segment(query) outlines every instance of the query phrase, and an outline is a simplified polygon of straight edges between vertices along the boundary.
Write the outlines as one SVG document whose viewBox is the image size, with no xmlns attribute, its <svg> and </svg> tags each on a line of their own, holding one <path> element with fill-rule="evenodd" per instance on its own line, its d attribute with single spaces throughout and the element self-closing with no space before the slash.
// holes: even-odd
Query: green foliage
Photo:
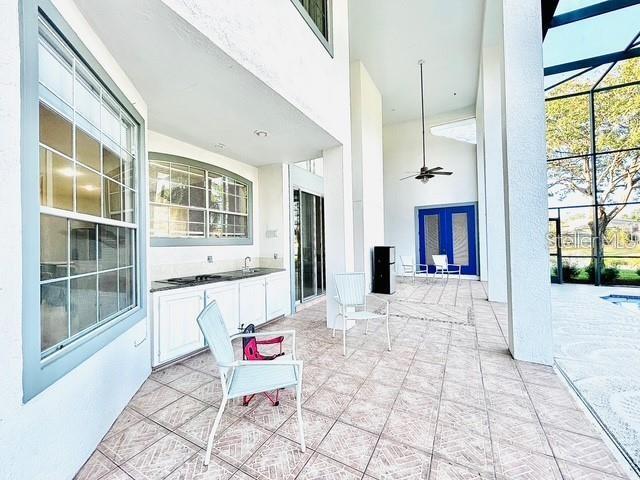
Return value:
<svg viewBox="0 0 640 480">
<path fill-rule="evenodd" d="M 606 284 L 612 283 L 620 277 L 620 271 L 618 267 L 614 265 L 602 268 L 600 272 L 600 279 L 601 283 Z M 595 267 L 593 261 L 584 269 L 587 275 L 588 280 L 592 283 L 595 279 Z"/>
</svg>

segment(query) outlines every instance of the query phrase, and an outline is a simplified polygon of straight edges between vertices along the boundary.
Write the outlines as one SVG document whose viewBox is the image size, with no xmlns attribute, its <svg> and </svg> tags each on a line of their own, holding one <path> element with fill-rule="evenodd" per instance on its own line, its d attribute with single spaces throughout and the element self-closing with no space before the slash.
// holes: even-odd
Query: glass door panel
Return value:
<svg viewBox="0 0 640 480">
<path fill-rule="evenodd" d="M 302 254 L 301 258 L 302 262 L 302 300 L 315 296 L 317 292 L 316 254 L 315 203 L 314 196 L 305 192 L 300 192 L 301 200 L 301 247 Z"/>
<path fill-rule="evenodd" d="M 452 263 L 460 265 L 469 265 L 469 248 L 468 225 L 467 212 L 452 213 L 453 252 L 453 256 Z"/>
<path fill-rule="evenodd" d="M 295 271 L 294 275 L 295 289 L 295 302 L 303 302 L 325 292 L 326 280 L 324 246 L 324 201 L 322 197 L 305 192 L 299 189 L 293 189 L 293 241 L 292 250 Z"/>
</svg>

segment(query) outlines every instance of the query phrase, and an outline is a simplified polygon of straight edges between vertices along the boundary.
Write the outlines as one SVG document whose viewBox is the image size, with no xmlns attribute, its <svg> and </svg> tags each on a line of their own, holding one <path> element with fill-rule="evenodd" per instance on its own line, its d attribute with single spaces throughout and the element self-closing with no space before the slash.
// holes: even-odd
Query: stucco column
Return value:
<svg viewBox="0 0 640 480">
<path fill-rule="evenodd" d="M 334 274 L 337 273 L 353 271 L 354 266 L 352 189 L 351 156 L 350 148 L 338 146 L 323 151 L 325 236 L 326 294 L 327 320 L 327 327 L 332 328 L 337 312 L 337 304 L 334 298 L 336 294 Z"/>
<path fill-rule="evenodd" d="M 503 160 L 502 104 L 503 96 L 501 62 L 502 58 L 502 49 L 498 42 L 484 46 L 481 65 L 483 96 L 483 136 L 485 179 L 485 198 L 487 227 L 486 231 L 487 251 L 487 288 L 488 300 L 496 302 L 507 302 L 507 260 L 505 222 L 505 180 Z M 493 21 L 486 17 L 484 21 Z"/>
<path fill-rule="evenodd" d="M 508 299 L 509 303 L 509 344 L 512 355 L 517 359 L 551 365 L 553 359 L 553 350 L 550 297 L 549 254 L 546 238 L 548 227 L 547 198 L 547 170 L 545 150 L 545 122 L 540 1 L 536 0 L 502 0 L 503 44 L 502 78 L 504 100 L 502 106 L 504 188 Z"/>
<path fill-rule="evenodd" d="M 372 248 L 376 245 L 384 245 L 383 157 L 382 96 L 361 61 L 352 62 L 350 69 L 351 105 L 352 176 L 353 186 L 354 269 L 365 273 L 367 287 L 371 288 L 372 270 Z"/>
</svg>

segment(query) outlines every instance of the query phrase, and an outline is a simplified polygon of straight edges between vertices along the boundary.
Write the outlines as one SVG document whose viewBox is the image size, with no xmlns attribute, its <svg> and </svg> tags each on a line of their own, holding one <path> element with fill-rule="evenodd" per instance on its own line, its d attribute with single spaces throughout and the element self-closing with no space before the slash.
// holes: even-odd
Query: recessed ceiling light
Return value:
<svg viewBox="0 0 640 480">
<path fill-rule="evenodd" d="M 217 143 L 213 146 L 216 148 L 221 149 L 223 149 L 227 146 L 223 143 Z"/>
<path fill-rule="evenodd" d="M 255 130 L 254 133 L 256 136 L 261 137 L 267 137 L 268 133 L 267 131 L 261 130 Z"/>
</svg>

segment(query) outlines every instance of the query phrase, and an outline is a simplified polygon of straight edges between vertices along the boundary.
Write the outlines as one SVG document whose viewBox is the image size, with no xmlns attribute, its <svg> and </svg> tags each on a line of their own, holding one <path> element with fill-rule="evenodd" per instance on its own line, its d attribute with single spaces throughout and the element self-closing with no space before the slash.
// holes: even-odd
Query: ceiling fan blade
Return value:
<svg viewBox="0 0 640 480">
<path fill-rule="evenodd" d="M 400 178 L 400 181 L 412 178 L 414 178 L 414 175 L 416 174 L 414 174 L 404 177 Z"/>
<path fill-rule="evenodd" d="M 442 170 L 443 167 L 436 167 L 428 169 L 428 172 L 432 172 L 435 171 Z"/>
<path fill-rule="evenodd" d="M 428 172 L 432 175 L 452 175 L 453 173 L 454 172 L 442 171 L 443 172 L 437 171 L 431 171 L 433 172 Z"/>
</svg>

